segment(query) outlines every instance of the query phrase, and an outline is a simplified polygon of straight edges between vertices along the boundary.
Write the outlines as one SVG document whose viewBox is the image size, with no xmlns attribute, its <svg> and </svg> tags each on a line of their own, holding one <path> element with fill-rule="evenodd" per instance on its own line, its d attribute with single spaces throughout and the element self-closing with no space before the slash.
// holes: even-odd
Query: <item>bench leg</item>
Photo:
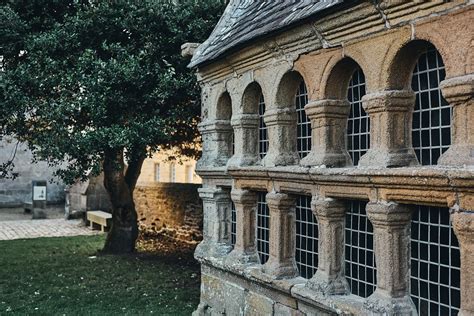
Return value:
<svg viewBox="0 0 474 316">
<path fill-rule="evenodd" d="M 103 225 L 101 225 L 101 232 L 105 232 L 105 229 Z"/>
<path fill-rule="evenodd" d="M 90 221 L 90 229 L 93 230 L 94 228 L 93 223 L 94 222 Z"/>
</svg>

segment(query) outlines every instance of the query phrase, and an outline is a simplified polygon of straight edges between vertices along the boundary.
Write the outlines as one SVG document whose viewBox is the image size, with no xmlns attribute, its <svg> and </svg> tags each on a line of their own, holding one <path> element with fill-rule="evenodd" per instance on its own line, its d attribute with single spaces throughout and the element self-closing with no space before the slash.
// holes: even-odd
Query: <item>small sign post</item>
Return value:
<svg viewBox="0 0 474 316">
<path fill-rule="evenodd" d="M 45 212 L 47 200 L 47 181 L 33 181 L 32 184 L 32 190 L 33 212 L 33 219 L 37 219 L 46 218 L 46 214 Z"/>
</svg>

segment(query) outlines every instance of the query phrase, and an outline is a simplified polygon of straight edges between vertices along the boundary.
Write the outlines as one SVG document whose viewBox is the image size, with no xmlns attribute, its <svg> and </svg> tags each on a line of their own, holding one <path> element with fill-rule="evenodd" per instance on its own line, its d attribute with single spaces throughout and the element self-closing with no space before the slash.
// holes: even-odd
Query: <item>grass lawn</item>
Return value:
<svg viewBox="0 0 474 316">
<path fill-rule="evenodd" d="M 190 315 L 199 302 L 199 267 L 190 255 L 160 255 L 140 252 L 129 256 L 96 256 L 97 250 L 101 249 L 104 241 L 103 235 L 82 237 L 45 238 L 22 240 L 0 241 L 0 315 L 125 315 Z"/>
</svg>

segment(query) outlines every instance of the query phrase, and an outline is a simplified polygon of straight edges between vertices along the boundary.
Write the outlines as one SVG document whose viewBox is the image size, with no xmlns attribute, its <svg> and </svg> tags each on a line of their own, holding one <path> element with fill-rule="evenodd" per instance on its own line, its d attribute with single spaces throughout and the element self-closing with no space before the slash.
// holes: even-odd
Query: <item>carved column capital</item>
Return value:
<svg viewBox="0 0 474 316">
<path fill-rule="evenodd" d="M 263 267 L 263 272 L 276 279 L 291 278 L 296 277 L 298 274 L 295 257 L 295 205 L 296 199 L 286 194 L 273 192 L 266 195 L 266 199 L 270 212 L 270 249 L 269 258 Z"/>
<path fill-rule="evenodd" d="M 313 196 L 311 204 L 312 210 L 318 221 L 319 238 L 318 249 L 318 269 L 313 277 L 307 282 L 306 287 L 318 293 L 325 295 L 341 295 L 349 293 L 349 287 L 344 275 L 344 222 L 347 206 L 344 201 L 330 198 L 320 198 Z"/>
<path fill-rule="evenodd" d="M 197 126 L 202 136 L 203 144 L 202 156 L 197 165 L 197 170 L 223 166 L 226 165 L 232 151 L 231 142 L 233 130 L 229 120 L 214 120 L 202 122 Z"/>
<path fill-rule="evenodd" d="M 450 147 L 438 160 L 438 164 L 442 165 L 459 166 L 467 165 L 471 166 L 474 165 L 474 126 L 473 122 L 474 116 L 474 74 L 451 78 L 444 80 L 440 83 L 440 87 L 445 98 L 453 107 L 452 130 L 452 143 Z"/>
<path fill-rule="evenodd" d="M 325 165 L 331 167 L 341 167 L 351 165 L 350 158 L 345 146 L 346 142 L 345 140 L 347 127 L 347 120 L 350 110 L 350 106 L 348 100 L 337 100 L 328 99 L 324 100 L 312 101 L 305 106 L 305 110 L 307 115 L 311 121 L 312 131 L 312 147 L 311 151 L 300 163 L 305 166 L 312 166 Z"/>
<path fill-rule="evenodd" d="M 377 287 L 375 291 L 366 301 L 367 308 L 378 313 L 387 313 L 405 315 L 409 315 L 416 314 L 416 309 L 410 297 L 409 286 L 410 234 L 411 208 L 405 205 L 384 201 L 369 202 L 366 207 L 367 214 L 374 228 L 374 245 L 375 259 L 377 267 Z"/>
<path fill-rule="evenodd" d="M 293 165 L 298 163 L 299 159 L 296 148 L 296 111 L 294 107 L 287 107 L 285 108 L 270 108 L 265 111 L 264 120 L 267 127 L 269 142 L 268 152 L 262 161 L 263 166 L 278 166 Z"/>
<path fill-rule="evenodd" d="M 461 309 L 459 315 L 474 315 L 474 302 L 471 298 L 474 291 L 474 272 L 472 268 L 474 265 L 474 211 L 463 211 L 456 206 L 450 210 L 452 210 L 452 214 L 451 216 L 453 228 L 459 242 L 461 259 Z"/>
<path fill-rule="evenodd" d="M 410 90 L 393 90 L 391 91 L 381 91 L 368 94 L 362 98 L 363 107 L 370 117 L 370 148 L 366 154 L 362 156 L 359 162 L 359 166 L 372 167 L 392 167 L 411 166 L 419 164 L 412 146 L 411 136 L 412 120 L 412 110 L 414 106 L 415 98 L 414 92 Z"/>
<path fill-rule="evenodd" d="M 258 151 L 258 114 L 237 114 L 232 116 L 231 124 L 234 129 L 234 154 L 228 162 L 226 166 L 245 166 L 254 165 L 259 160 Z"/>
</svg>

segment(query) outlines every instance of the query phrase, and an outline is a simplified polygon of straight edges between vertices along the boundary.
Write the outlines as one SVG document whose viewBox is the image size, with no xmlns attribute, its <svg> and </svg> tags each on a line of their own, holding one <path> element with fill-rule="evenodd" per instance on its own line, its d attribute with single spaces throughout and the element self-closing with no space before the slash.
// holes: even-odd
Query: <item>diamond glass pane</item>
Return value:
<svg viewBox="0 0 474 316">
<path fill-rule="evenodd" d="M 414 213 L 411 225 L 411 296 L 417 308 L 419 315 L 457 315 L 460 307 L 460 255 L 458 242 L 450 223 L 449 208 L 419 206 Z"/>
<path fill-rule="evenodd" d="M 373 231 L 372 223 L 368 220 L 365 209 L 368 202 L 354 201 L 350 201 L 350 210 L 346 212 L 345 229 L 345 275 L 350 287 L 352 293 L 362 297 L 367 297 L 373 293 L 376 287 L 376 268 L 374 252 Z"/>
<path fill-rule="evenodd" d="M 413 147 L 420 163 L 423 165 L 435 165 L 440 157 L 449 147 L 451 143 L 451 123 L 452 111 L 451 107 L 443 97 L 438 84 L 445 78 L 445 68 L 440 54 L 432 47 L 425 53 L 421 55 L 415 67 L 412 78 L 412 88 L 416 96 L 416 101 L 413 114 L 412 131 L 412 137 Z"/>
<path fill-rule="evenodd" d="M 260 260 L 260 264 L 265 264 L 269 257 L 269 246 L 270 224 L 270 218 L 269 209 L 267 205 L 265 193 L 259 192 L 257 198 L 258 196 L 257 203 L 257 250 Z"/>
<path fill-rule="evenodd" d="M 236 212 L 235 205 L 232 201 L 231 204 L 231 245 L 234 246 L 236 241 Z"/>
<path fill-rule="evenodd" d="M 365 93 L 365 77 L 361 69 L 359 68 L 354 73 L 349 83 L 348 94 L 348 99 L 350 103 L 350 112 L 348 120 L 347 137 L 347 149 L 352 159 L 354 166 L 358 165 L 360 157 L 366 153 L 370 146 L 370 121 L 369 116 L 363 109 L 361 100 Z"/>
<path fill-rule="evenodd" d="M 258 142 L 259 148 L 259 154 L 261 159 L 263 159 L 266 154 L 268 150 L 268 145 L 269 143 L 268 138 L 267 129 L 266 125 L 264 121 L 265 105 L 263 94 L 260 97 L 260 98 L 258 106 L 259 124 L 259 128 L 258 132 L 259 136 Z"/>
<path fill-rule="evenodd" d="M 296 251 L 295 255 L 298 269 L 301 276 L 308 279 L 312 277 L 317 270 L 318 262 L 318 223 L 311 209 L 311 197 L 307 196 L 298 196 L 296 206 Z"/>
<path fill-rule="evenodd" d="M 301 83 L 296 94 L 295 105 L 296 103 L 297 123 L 297 150 L 300 158 L 304 158 L 311 150 L 311 123 L 305 112 L 304 107 L 308 103 L 308 99 L 307 90 L 304 82 Z"/>
</svg>

